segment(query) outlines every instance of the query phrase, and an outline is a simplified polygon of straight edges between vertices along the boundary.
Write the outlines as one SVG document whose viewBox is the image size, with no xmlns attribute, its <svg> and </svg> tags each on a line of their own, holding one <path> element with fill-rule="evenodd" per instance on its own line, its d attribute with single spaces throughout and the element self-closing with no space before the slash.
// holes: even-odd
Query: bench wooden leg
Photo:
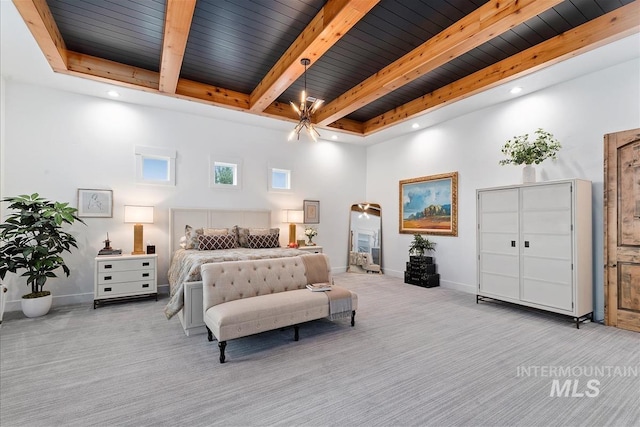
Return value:
<svg viewBox="0 0 640 427">
<path fill-rule="evenodd" d="M 298 325 L 294 325 L 294 341 L 299 341 L 299 327 Z"/>
<path fill-rule="evenodd" d="M 356 311 L 354 310 L 352 311 L 351 320 L 351 326 L 354 327 L 355 323 L 355 317 Z"/>
<path fill-rule="evenodd" d="M 213 341 L 213 335 L 211 330 L 207 327 L 206 326 L 208 339 L 209 342 Z"/>
<path fill-rule="evenodd" d="M 223 341 L 218 343 L 218 346 L 220 350 L 220 359 L 219 357 L 220 363 L 225 363 L 225 355 L 226 341 Z"/>
</svg>

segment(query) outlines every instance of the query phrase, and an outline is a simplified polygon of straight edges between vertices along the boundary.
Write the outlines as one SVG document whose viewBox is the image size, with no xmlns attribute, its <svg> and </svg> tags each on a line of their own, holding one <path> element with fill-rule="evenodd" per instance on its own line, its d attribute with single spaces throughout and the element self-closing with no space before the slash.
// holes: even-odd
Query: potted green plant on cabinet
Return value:
<svg viewBox="0 0 640 427">
<path fill-rule="evenodd" d="M 436 243 L 431 241 L 419 234 L 415 234 L 414 238 L 409 247 L 410 262 L 407 262 L 405 273 L 405 283 L 426 287 L 432 287 L 439 286 L 439 274 L 436 273 L 436 266 L 433 262 L 433 258 L 424 254 L 434 251 Z"/>
<path fill-rule="evenodd" d="M 535 182 L 535 168 L 531 165 L 540 163 L 549 158 L 555 160 L 557 157 L 557 153 L 561 148 L 560 142 L 550 133 L 539 128 L 534 132 L 535 140 L 529 141 L 529 134 L 517 136 L 507 141 L 500 151 L 509 158 L 500 161 L 499 164 L 504 165 L 510 164 L 519 165 L 526 165 L 523 169 L 523 183 Z"/>
<path fill-rule="evenodd" d="M 19 276 L 28 278 L 26 284 L 31 287 L 31 292 L 22 296 L 22 310 L 27 317 L 37 317 L 48 313 L 52 302 L 51 292 L 42 289 L 49 278 L 57 277 L 54 271 L 61 268 L 68 277 L 70 270 L 61 256 L 62 252 L 71 252 L 72 247 L 77 248 L 77 242 L 74 236 L 63 230 L 63 225 L 72 224 L 76 221 L 84 223 L 76 214 L 77 210 L 66 203 L 53 202 L 40 197 L 38 193 L 30 195 L 22 195 L 15 197 L 9 197 L 2 200 L 9 203 L 9 209 L 13 211 L 0 226 L 0 279 L 4 280 L 7 273 L 17 274 L 21 270 L 26 270 Z"/>
</svg>

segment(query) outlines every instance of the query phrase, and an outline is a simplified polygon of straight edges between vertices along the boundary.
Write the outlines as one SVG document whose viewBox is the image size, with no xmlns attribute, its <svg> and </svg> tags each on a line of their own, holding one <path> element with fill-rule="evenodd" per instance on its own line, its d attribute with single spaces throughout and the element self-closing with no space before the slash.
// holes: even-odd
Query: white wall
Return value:
<svg viewBox="0 0 640 427">
<path fill-rule="evenodd" d="M 603 283 L 603 134 L 640 127 L 639 80 L 640 60 L 633 60 L 528 95 L 445 122 L 414 134 L 369 147 L 367 155 L 367 201 L 380 203 L 383 211 L 383 244 L 385 273 L 402 277 L 412 235 L 399 235 L 399 180 L 455 171 L 459 172 L 458 237 L 428 236 L 437 243 L 435 255 L 443 286 L 475 292 L 476 278 L 475 189 L 521 183 L 521 167 L 497 165 L 503 157 L 500 150 L 506 140 L 524 133 L 531 133 L 540 127 L 553 133 L 563 145 L 557 162 L 548 160 L 536 167 L 538 180 L 551 180 L 567 178 L 580 178 L 592 181 L 593 201 L 593 260 L 596 319 L 602 319 L 604 312 Z"/>
<path fill-rule="evenodd" d="M 286 133 L 203 117 L 65 92 L 9 81 L 4 85 L 5 113 L 3 151 L 5 156 L 1 174 L 5 196 L 37 192 L 44 197 L 77 205 L 77 188 L 112 189 L 114 196 L 114 218 L 85 218 L 86 226 L 76 223 L 70 230 L 78 239 L 79 249 L 64 257 L 72 272 L 70 277 L 49 280 L 45 287 L 54 293 L 54 305 L 93 301 L 93 261 L 108 232 L 113 247 L 122 248 L 124 253 L 132 251 L 132 224 L 123 224 L 123 204 L 155 205 L 155 224 L 144 225 L 144 240 L 153 242 L 159 255 L 159 285 L 166 284 L 169 261 L 169 207 L 272 209 L 272 226 L 281 227 L 281 243 L 288 243 L 288 226 L 281 222 L 283 209 L 302 209 L 303 199 L 320 200 L 320 222 L 316 240 L 330 257 L 335 271 L 346 270 L 349 209 L 352 203 L 363 199 L 365 192 L 366 150 L 360 146 L 322 141 L 315 143 L 302 139 L 298 142 L 288 142 Z M 135 184 L 134 145 L 177 149 L 176 187 Z M 210 154 L 240 157 L 243 161 L 242 191 L 214 189 L 208 188 L 208 167 Z M 268 192 L 268 164 L 293 168 L 293 192 L 288 194 Z M 7 310 L 19 310 L 19 296 L 28 292 L 26 285 L 13 275 L 5 281 L 10 287 Z"/>
</svg>

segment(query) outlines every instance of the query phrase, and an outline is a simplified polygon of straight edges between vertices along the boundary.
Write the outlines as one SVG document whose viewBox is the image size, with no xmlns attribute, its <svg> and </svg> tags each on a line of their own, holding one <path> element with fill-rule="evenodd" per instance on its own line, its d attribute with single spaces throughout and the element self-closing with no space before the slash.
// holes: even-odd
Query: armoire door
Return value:
<svg viewBox="0 0 640 427">
<path fill-rule="evenodd" d="M 520 221 L 521 239 L 520 245 L 521 275 L 521 300 L 569 311 L 573 311 L 572 218 L 572 184 L 565 182 L 556 184 L 525 186 L 520 189 L 521 215 Z"/>
<path fill-rule="evenodd" d="M 478 192 L 478 252 L 479 292 L 486 295 L 495 296 L 500 296 L 513 299 L 519 299 L 519 266 L 518 207 L 519 193 L 517 188 Z"/>
</svg>

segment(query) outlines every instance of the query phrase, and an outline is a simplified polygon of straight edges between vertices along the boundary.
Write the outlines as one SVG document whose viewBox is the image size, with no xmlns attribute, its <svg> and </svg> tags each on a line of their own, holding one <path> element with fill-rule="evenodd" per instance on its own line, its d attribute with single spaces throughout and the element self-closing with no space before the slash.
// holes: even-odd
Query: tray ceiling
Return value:
<svg viewBox="0 0 640 427">
<path fill-rule="evenodd" d="M 640 31 L 640 0 L 619 0 L 265 0 L 13 0 L 54 71 L 291 121 L 298 119 L 288 102 L 298 100 L 304 84 L 302 58 L 312 59 L 307 72 L 307 93 L 326 102 L 312 119 L 318 126 L 365 136 L 602 45 Z"/>
</svg>

